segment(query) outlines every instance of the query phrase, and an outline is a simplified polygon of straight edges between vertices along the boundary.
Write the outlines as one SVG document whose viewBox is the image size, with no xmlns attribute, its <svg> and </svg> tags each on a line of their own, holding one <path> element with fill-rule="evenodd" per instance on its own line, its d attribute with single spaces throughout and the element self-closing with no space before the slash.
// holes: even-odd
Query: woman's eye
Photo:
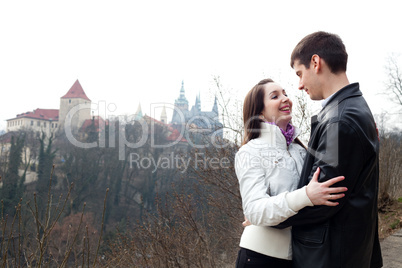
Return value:
<svg viewBox="0 0 402 268">
<path fill-rule="evenodd" d="M 276 96 L 272 96 L 272 99 L 276 99 L 278 97 Z"/>
</svg>

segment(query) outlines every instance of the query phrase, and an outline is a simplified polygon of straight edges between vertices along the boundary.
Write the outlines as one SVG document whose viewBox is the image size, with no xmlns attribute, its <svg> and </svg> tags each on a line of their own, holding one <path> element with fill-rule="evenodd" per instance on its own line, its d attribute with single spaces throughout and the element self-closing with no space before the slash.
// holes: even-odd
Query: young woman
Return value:
<svg viewBox="0 0 402 268">
<path fill-rule="evenodd" d="M 264 79 L 251 89 L 244 100 L 243 113 L 245 132 L 242 146 L 235 156 L 235 167 L 240 187 L 245 218 L 252 224 L 245 227 L 240 242 L 240 249 L 235 267 L 291 267 L 292 252 L 291 245 L 291 228 L 279 229 L 266 226 L 274 226 L 294 215 L 301 209 L 307 206 L 320 205 L 335 206 L 339 204 L 331 201 L 342 197 L 347 189 L 343 187 L 329 187 L 345 177 L 337 177 L 322 183 L 318 183 L 319 167 L 309 185 L 297 190 L 306 150 L 303 145 L 298 139 L 299 130 L 291 125 L 292 102 L 286 94 L 285 90 L 271 79 Z"/>
</svg>

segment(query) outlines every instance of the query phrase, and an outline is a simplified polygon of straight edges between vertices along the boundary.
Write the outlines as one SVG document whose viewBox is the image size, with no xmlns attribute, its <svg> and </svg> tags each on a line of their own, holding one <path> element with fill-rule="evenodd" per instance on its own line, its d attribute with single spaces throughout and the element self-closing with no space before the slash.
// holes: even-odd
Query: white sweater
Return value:
<svg viewBox="0 0 402 268">
<path fill-rule="evenodd" d="M 239 246 L 265 255 L 288 260 L 292 259 L 291 238 L 291 228 L 281 229 L 270 228 L 266 226 L 274 226 L 294 215 L 301 209 L 307 206 L 313 206 L 306 193 L 306 187 L 297 190 L 305 154 L 305 149 L 296 143 L 291 143 L 288 147 L 284 136 L 278 126 L 262 123 L 261 136 L 248 142 L 240 148 L 235 157 L 235 164 L 236 174 L 239 182 L 244 214 L 253 225 L 245 227 Z M 299 129 L 295 130 L 295 136 L 299 135 Z"/>
</svg>

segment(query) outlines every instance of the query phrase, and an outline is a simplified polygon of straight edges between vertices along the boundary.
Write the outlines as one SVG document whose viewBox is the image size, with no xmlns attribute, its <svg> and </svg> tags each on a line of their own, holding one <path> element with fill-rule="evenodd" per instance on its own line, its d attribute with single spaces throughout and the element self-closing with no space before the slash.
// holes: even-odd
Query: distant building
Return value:
<svg viewBox="0 0 402 268">
<path fill-rule="evenodd" d="M 19 114 L 14 118 L 7 120 L 7 132 L 17 131 L 21 129 L 28 129 L 32 130 L 36 132 L 43 132 L 48 136 L 57 130 L 59 122 L 59 110 L 55 109 L 40 109 L 38 108 L 31 112 L 27 112 Z"/>
<path fill-rule="evenodd" d="M 60 98 L 60 103 L 59 120 L 61 129 L 67 127 L 67 123 L 71 123 L 72 130 L 78 130 L 83 124 L 87 120 L 91 120 L 91 101 L 86 95 L 81 85 L 77 79 L 76 81 L 70 89 L 65 95 Z M 75 111 L 71 109 L 78 109 Z"/>
<path fill-rule="evenodd" d="M 209 130 L 210 132 L 219 131 L 217 136 L 222 137 L 222 125 L 219 120 L 219 114 L 217 102 L 217 98 L 215 96 L 214 104 L 211 111 L 201 111 L 201 103 L 200 94 L 196 98 L 195 103 L 189 111 L 188 101 L 185 96 L 184 83 L 182 81 L 179 98 L 175 100 L 175 109 L 173 113 L 171 124 L 180 130 L 184 126 L 185 126 L 194 130 L 199 129 L 205 132 L 205 130 Z"/>
<path fill-rule="evenodd" d="M 72 129 L 77 130 L 82 126 L 85 121 L 91 119 L 90 110 L 91 100 L 86 95 L 78 80 L 77 80 L 70 89 L 60 100 L 60 109 L 42 109 L 38 108 L 31 112 L 27 112 L 19 114 L 14 118 L 6 120 L 7 122 L 7 132 L 16 131 L 23 129 L 36 131 L 37 132 L 43 132 L 48 135 L 48 136 L 64 126 L 66 120 L 71 121 Z M 73 114 L 69 114 L 70 110 L 80 104 L 84 104 L 87 108 L 78 110 Z"/>
<path fill-rule="evenodd" d="M 69 124 L 73 133 L 83 133 L 87 130 L 89 126 L 94 126 L 97 132 L 101 133 L 103 126 L 108 125 L 108 121 L 97 116 L 91 117 L 91 101 L 87 96 L 78 80 L 77 79 L 70 89 L 60 99 L 59 109 L 36 109 L 32 111 L 19 114 L 14 118 L 7 120 L 7 132 L 16 131 L 23 129 L 39 132 L 43 132 L 48 135 L 64 128 Z M 184 82 L 182 82 L 179 98 L 175 100 L 175 107 L 170 125 L 168 122 L 166 107 L 163 107 L 159 120 L 153 120 L 169 128 L 168 140 L 172 140 L 175 137 L 183 134 L 184 127 L 192 132 L 212 133 L 218 130 L 217 137 L 222 137 L 222 125 L 219 121 L 219 115 L 216 97 L 211 111 L 202 111 L 201 106 L 201 99 L 199 93 L 196 98 L 195 103 L 189 111 L 189 103 L 185 96 Z M 141 104 L 139 104 L 135 115 L 135 120 L 140 120 L 147 116 L 142 114 Z M 183 138 L 180 142 L 187 142 Z"/>
</svg>

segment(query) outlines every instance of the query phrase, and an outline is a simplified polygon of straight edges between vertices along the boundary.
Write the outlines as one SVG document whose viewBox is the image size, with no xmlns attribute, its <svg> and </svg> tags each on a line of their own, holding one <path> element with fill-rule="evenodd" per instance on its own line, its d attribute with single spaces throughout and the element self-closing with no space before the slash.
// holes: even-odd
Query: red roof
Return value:
<svg viewBox="0 0 402 268">
<path fill-rule="evenodd" d="M 170 141 L 176 141 L 179 140 L 180 142 L 187 142 L 187 140 L 183 137 L 180 138 L 180 140 L 179 139 L 180 135 L 181 137 L 181 133 L 176 129 L 173 129 L 173 131 L 171 133 L 166 139 Z"/>
<path fill-rule="evenodd" d="M 77 79 L 76 81 L 67 93 L 63 96 L 60 98 L 80 98 L 85 99 L 89 101 L 91 100 L 86 96 L 86 95 L 82 87 Z"/>
<path fill-rule="evenodd" d="M 164 123 L 151 117 L 147 115 L 145 115 L 144 118 L 150 120 L 154 121 L 155 122 L 160 125 L 167 127 L 170 133 L 166 138 L 169 141 L 175 141 L 179 140 L 181 142 L 187 142 L 187 141 L 184 137 L 178 138 L 182 135 L 181 134 L 177 129 L 171 127 L 171 125 L 167 124 Z"/>
<path fill-rule="evenodd" d="M 11 131 L 9 132 L 8 132 L 0 136 L 0 143 L 11 143 L 11 140 L 12 136 L 17 136 L 18 134 L 17 132 Z"/>
<path fill-rule="evenodd" d="M 165 126 L 168 124 L 163 123 L 163 122 L 153 118 L 147 115 L 145 115 L 142 117 L 146 120 L 149 119 L 147 120 L 151 120 L 157 123 L 158 124 L 163 126 L 164 124 Z"/>
<path fill-rule="evenodd" d="M 91 126 L 92 124 L 93 122 L 95 127 L 97 132 L 99 132 L 101 130 L 100 127 L 100 122 L 104 123 L 103 124 L 103 126 L 108 125 L 109 122 L 104 120 L 102 117 L 98 116 L 94 116 L 94 118 L 92 119 L 88 119 L 84 121 L 82 127 L 81 126 L 81 131 L 85 131 L 87 127 Z"/>
<path fill-rule="evenodd" d="M 59 110 L 57 109 L 43 109 L 37 108 L 32 112 L 28 112 L 20 114 L 19 115 L 18 113 L 16 118 L 32 118 L 37 119 L 58 121 L 59 115 Z M 15 118 L 11 119 L 8 119 L 7 121 L 15 119 Z"/>
</svg>

